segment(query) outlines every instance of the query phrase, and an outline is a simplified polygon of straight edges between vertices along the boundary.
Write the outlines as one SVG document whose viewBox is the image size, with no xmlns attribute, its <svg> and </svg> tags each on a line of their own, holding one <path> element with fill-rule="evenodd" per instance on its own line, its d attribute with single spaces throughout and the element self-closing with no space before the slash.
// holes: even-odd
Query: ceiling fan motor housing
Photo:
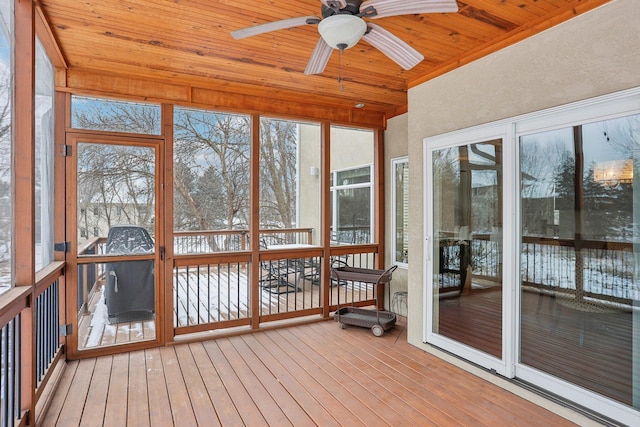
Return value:
<svg viewBox="0 0 640 427">
<path fill-rule="evenodd" d="M 325 18 L 337 14 L 343 14 L 356 15 L 360 13 L 360 6 L 363 0 L 346 0 L 346 5 L 343 9 L 338 9 L 339 5 L 334 8 L 328 7 L 323 4 L 321 7 L 322 17 Z M 338 2 L 335 3 L 338 4 Z"/>
</svg>

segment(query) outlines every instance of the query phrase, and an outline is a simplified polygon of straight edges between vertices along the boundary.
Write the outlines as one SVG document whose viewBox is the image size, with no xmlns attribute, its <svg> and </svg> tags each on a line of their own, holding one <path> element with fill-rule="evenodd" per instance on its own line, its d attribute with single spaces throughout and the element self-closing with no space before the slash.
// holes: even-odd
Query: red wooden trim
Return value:
<svg viewBox="0 0 640 427">
<path fill-rule="evenodd" d="M 29 305 L 32 293 L 32 287 L 28 286 L 23 286 L 21 287 L 15 287 L 0 295 L 0 327 L 4 327 Z"/>
<path fill-rule="evenodd" d="M 44 292 L 54 281 L 63 276 L 63 271 L 65 267 L 65 263 L 66 262 L 62 261 L 52 263 L 45 267 L 43 269 L 36 273 L 36 280 L 34 294 L 34 298 L 38 296 Z"/>
<path fill-rule="evenodd" d="M 330 287 L 330 263 L 328 262 L 330 250 L 331 231 L 330 228 L 332 214 L 331 209 L 330 181 L 331 167 L 330 149 L 331 147 L 331 124 L 326 121 L 321 124 L 321 157 L 320 161 L 321 177 L 321 242 L 324 248 L 324 254 L 321 265 L 321 298 L 323 310 L 323 317 L 329 317 Z"/>
<path fill-rule="evenodd" d="M 260 292 L 259 285 L 260 267 L 257 261 L 259 257 L 259 233 L 260 209 L 259 196 L 260 188 L 259 184 L 260 168 L 260 116 L 254 113 L 251 117 L 251 123 L 252 121 L 250 166 L 251 170 L 250 177 L 250 244 L 252 261 L 250 273 L 250 291 L 251 305 L 250 312 L 252 329 L 258 329 L 260 320 L 259 316 L 260 310 Z"/>
<path fill-rule="evenodd" d="M 14 55 L 15 61 L 14 116 L 14 150 L 13 154 L 14 174 L 14 234 L 12 238 L 14 244 L 15 284 L 27 286 L 32 290 L 35 282 L 35 168 L 35 125 L 34 121 L 35 105 L 35 12 L 33 0 L 14 1 L 15 13 L 15 34 Z M 21 410 L 26 411 L 32 416 L 35 412 L 35 352 L 36 346 L 34 328 L 34 311 L 28 306 L 23 309 L 21 317 L 21 356 L 23 367 L 20 380 L 21 386 Z"/>
<path fill-rule="evenodd" d="M 37 389 L 35 395 L 36 401 L 37 403 L 51 377 L 55 371 L 58 363 L 66 363 L 64 356 L 63 348 L 61 346 L 56 353 L 51 363 Z"/>
<path fill-rule="evenodd" d="M 177 337 L 177 335 L 182 335 L 186 334 L 203 332 L 222 329 L 243 326 L 247 326 L 251 324 L 251 318 L 244 318 L 242 319 L 237 319 L 225 321 L 210 323 L 188 326 L 183 326 L 174 328 L 174 333 Z"/>
<path fill-rule="evenodd" d="M 192 255 L 175 257 L 173 264 L 175 267 L 190 266 L 205 265 L 218 264 L 251 262 L 252 258 L 252 254 L 248 252 L 246 253 L 228 253 L 212 254 Z"/>
<path fill-rule="evenodd" d="M 322 248 L 318 247 L 319 248 L 302 249 L 292 249 L 272 250 L 264 251 L 259 253 L 259 260 L 264 261 L 286 259 L 308 258 L 311 257 L 319 257 L 323 255 L 324 251 Z"/>
<path fill-rule="evenodd" d="M 312 315 L 323 315 L 323 307 L 314 308 L 292 311 L 280 313 L 265 315 L 260 316 L 261 328 L 265 322 L 271 322 L 285 320 L 290 320 Z"/>
</svg>

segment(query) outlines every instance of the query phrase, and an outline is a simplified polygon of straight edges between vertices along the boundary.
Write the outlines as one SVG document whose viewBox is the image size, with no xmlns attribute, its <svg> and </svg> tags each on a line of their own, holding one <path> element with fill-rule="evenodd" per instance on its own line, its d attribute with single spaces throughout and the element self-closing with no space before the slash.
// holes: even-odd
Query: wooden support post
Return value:
<svg viewBox="0 0 640 427">
<path fill-rule="evenodd" d="M 251 287 L 250 292 L 251 309 L 250 312 L 252 329 L 258 329 L 260 324 L 260 272 L 259 247 L 260 199 L 259 195 L 260 187 L 260 116 L 254 113 L 251 118 L 252 123 L 251 142 L 251 164 L 250 181 L 251 185 L 250 192 L 250 237 L 251 259 L 250 282 Z"/>
<path fill-rule="evenodd" d="M 321 264 L 321 280 L 320 284 L 321 294 L 321 302 L 323 309 L 323 317 L 329 317 L 330 311 L 330 258 L 331 231 L 330 229 L 332 212 L 331 211 L 330 177 L 331 173 L 331 160 L 330 155 L 331 143 L 330 139 L 331 130 L 331 126 L 329 122 L 323 122 L 321 125 L 321 150 L 320 157 L 321 183 L 320 187 L 321 197 L 320 240 L 324 249 Z"/>
<path fill-rule="evenodd" d="M 375 264 L 375 268 L 383 270 L 386 269 L 385 238 L 385 185 L 384 142 L 384 132 L 381 128 L 374 132 L 374 172 L 375 176 L 374 181 L 374 216 L 374 241 L 377 245 L 377 255 Z M 384 293 L 380 288 L 375 292 L 382 291 L 378 296 L 378 309 L 384 309 Z"/>
<path fill-rule="evenodd" d="M 160 339 L 160 344 L 174 342 L 174 309 L 173 296 L 174 258 L 173 211 L 174 189 L 173 185 L 174 179 L 173 157 L 174 153 L 174 136 L 173 132 L 174 126 L 174 106 L 170 104 L 162 104 L 162 118 L 164 141 L 164 148 L 161 153 L 161 159 L 156 159 L 160 166 L 156 178 L 157 184 L 162 186 L 158 194 L 162 200 L 158 200 L 156 204 L 157 216 L 162 222 L 155 221 L 164 225 L 164 230 L 158 229 L 162 234 L 160 241 L 165 253 L 164 260 L 158 261 L 164 263 L 163 276 L 156 279 L 158 288 L 157 296 L 161 308 L 156 312 L 162 314 L 156 320 L 158 329 L 156 337 Z"/>
<path fill-rule="evenodd" d="M 13 154 L 14 166 L 14 234 L 12 238 L 14 244 L 15 286 L 35 286 L 35 197 L 34 193 L 35 183 L 35 130 L 34 123 L 35 101 L 35 15 L 34 2 L 30 0 L 16 0 L 15 5 L 15 86 L 14 90 L 15 108 L 13 112 L 15 126 Z M 34 329 L 35 317 L 32 297 L 30 305 L 22 312 L 22 339 L 21 358 L 23 368 L 21 374 L 21 410 L 29 415 L 29 424 L 33 424 L 35 405 L 35 357 L 36 345 Z"/>
</svg>

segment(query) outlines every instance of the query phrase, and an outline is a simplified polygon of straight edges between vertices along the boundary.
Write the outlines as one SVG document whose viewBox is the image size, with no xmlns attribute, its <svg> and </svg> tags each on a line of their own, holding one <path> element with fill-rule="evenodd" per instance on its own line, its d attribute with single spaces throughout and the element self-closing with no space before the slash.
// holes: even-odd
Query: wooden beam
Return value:
<svg viewBox="0 0 640 427">
<path fill-rule="evenodd" d="M 15 109 L 12 113 L 14 125 L 13 163 L 14 167 L 14 192 L 12 198 L 14 202 L 14 232 L 12 236 L 14 251 L 15 285 L 35 287 L 35 155 L 35 39 L 34 4 L 32 0 L 16 0 L 15 4 L 15 48 L 14 52 L 15 62 L 15 74 L 14 103 Z M 35 392 L 36 388 L 35 369 L 35 357 L 36 345 L 34 329 L 35 314 L 30 300 L 29 306 L 23 310 L 21 325 L 22 337 L 21 356 L 23 367 L 21 375 L 21 409 L 28 412 L 32 418 L 35 414 Z"/>
<path fill-rule="evenodd" d="M 374 241 L 378 246 L 378 250 L 376 258 L 377 269 L 385 269 L 385 172 L 384 139 L 384 131 L 379 130 L 374 132 L 374 206 Z M 378 309 L 384 309 L 384 285 L 380 285 L 376 291 L 382 293 L 378 295 Z"/>
<path fill-rule="evenodd" d="M 259 249 L 260 207 L 260 184 L 259 180 L 260 174 L 260 115 L 254 114 L 251 118 L 251 144 L 250 167 L 250 243 L 251 254 L 250 275 L 250 295 L 251 307 L 250 312 L 252 329 L 258 329 L 260 325 L 260 290 L 259 286 L 260 274 Z"/>
<path fill-rule="evenodd" d="M 331 138 L 331 125 L 328 121 L 321 124 L 321 155 L 320 159 L 321 179 L 321 223 L 320 228 L 322 231 L 321 241 L 324 248 L 324 253 L 321 266 L 321 298 L 323 310 L 323 317 L 329 317 L 330 311 L 330 260 L 330 243 L 331 232 L 330 228 L 332 215 L 331 208 L 330 178 L 331 172 L 331 160 L 330 156 Z"/>
<path fill-rule="evenodd" d="M 262 91 L 263 95 L 255 93 L 249 94 L 241 92 L 246 88 L 226 85 L 224 90 L 213 89 L 184 83 L 171 83 L 161 80 L 151 80 L 142 77 L 108 74 L 70 69 L 66 71 L 65 86 L 56 86 L 57 90 L 78 94 L 131 99 L 156 102 L 171 103 L 224 110 L 232 112 L 268 114 L 290 119 L 321 120 L 328 120 L 335 124 L 373 128 L 384 128 L 386 119 L 384 112 L 367 109 L 357 109 L 349 102 L 350 108 L 337 108 L 322 103 L 325 97 L 321 95 L 306 96 L 302 93 L 279 91 L 273 94 L 267 87 Z M 56 81 L 57 85 L 61 82 L 61 78 Z"/>
<path fill-rule="evenodd" d="M 159 168 L 161 176 L 156 178 L 157 185 L 162 186 L 157 193 L 160 200 L 155 204 L 162 226 L 157 227 L 162 234 L 160 241 L 164 249 L 164 273 L 161 278 L 156 278 L 156 284 L 158 288 L 157 297 L 160 305 L 156 319 L 158 330 L 156 337 L 160 339 L 160 344 L 172 342 L 175 336 L 173 320 L 174 307 L 173 298 L 174 250 L 173 240 L 174 220 L 173 202 L 174 198 L 174 165 L 173 161 L 174 153 L 174 106 L 170 104 L 162 104 L 162 122 L 164 139 Z"/>
<path fill-rule="evenodd" d="M 54 67 L 64 69 L 68 68 L 67 62 L 51 29 L 51 27 L 40 5 L 36 5 L 35 9 L 36 13 L 35 18 L 35 27 L 36 33 Z"/>
</svg>

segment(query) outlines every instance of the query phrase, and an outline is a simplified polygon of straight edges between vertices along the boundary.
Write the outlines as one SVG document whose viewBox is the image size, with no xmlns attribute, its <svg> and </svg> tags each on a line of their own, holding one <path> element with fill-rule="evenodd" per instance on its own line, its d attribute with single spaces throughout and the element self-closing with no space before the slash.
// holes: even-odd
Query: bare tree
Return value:
<svg viewBox="0 0 640 427">
<path fill-rule="evenodd" d="M 290 228 L 296 226 L 295 206 L 296 196 L 297 150 L 298 126 L 296 122 L 262 119 L 261 124 L 260 162 L 261 166 L 260 184 L 261 192 L 260 202 L 261 224 L 266 227 L 277 227 Z"/>
</svg>

